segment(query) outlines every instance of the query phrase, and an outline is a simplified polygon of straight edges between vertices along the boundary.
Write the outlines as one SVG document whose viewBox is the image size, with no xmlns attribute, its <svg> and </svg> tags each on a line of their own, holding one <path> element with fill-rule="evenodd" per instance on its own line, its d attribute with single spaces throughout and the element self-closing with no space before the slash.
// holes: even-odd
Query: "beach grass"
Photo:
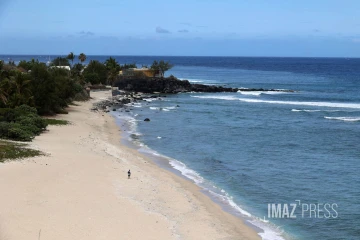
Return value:
<svg viewBox="0 0 360 240">
<path fill-rule="evenodd" d="M 69 123 L 69 121 L 56 119 L 47 119 L 49 118 L 45 119 L 48 125 L 68 125 Z"/>
<path fill-rule="evenodd" d="M 38 156 L 44 154 L 40 151 L 36 150 L 27 148 L 28 145 L 23 143 L 17 143 L 6 141 L 0 140 L 0 163 L 5 161 L 10 160 L 25 158 Z"/>
</svg>

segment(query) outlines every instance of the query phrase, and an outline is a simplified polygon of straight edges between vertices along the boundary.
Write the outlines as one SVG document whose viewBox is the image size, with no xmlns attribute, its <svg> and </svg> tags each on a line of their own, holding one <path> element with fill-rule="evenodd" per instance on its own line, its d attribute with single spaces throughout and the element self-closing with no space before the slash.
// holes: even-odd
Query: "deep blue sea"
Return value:
<svg viewBox="0 0 360 240">
<path fill-rule="evenodd" d="M 154 59 L 168 60 L 175 65 L 166 75 L 171 75 L 193 82 L 243 88 L 267 88 L 296 90 L 292 93 L 272 92 L 201 93 L 186 93 L 166 96 L 152 101 L 139 103 L 129 106 L 132 110 L 128 113 L 118 111 L 111 113 L 118 118 L 118 123 L 129 130 L 129 138 L 141 152 L 152 155 L 154 159 L 167 160 L 175 171 L 179 171 L 204 189 L 202 190 L 228 211 L 243 218 L 256 227 L 263 239 L 360 239 L 360 94 L 360 59 L 318 58 L 182 57 L 140 57 L 123 56 L 115 58 L 121 63 L 151 64 Z M 107 56 L 88 56 L 89 59 L 105 60 Z M 33 56 L 10 56 L 14 60 L 23 58 L 28 59 Z M 151 122 L 143 122 L 144 118 L 150 118 Z M 271 211 L 280 206 L 280 212 Z M 7 59 L 9 56 L 1 56 L 0 59 Z M 47 61 L 48 56 L 40 58 Z"/>
</svg>

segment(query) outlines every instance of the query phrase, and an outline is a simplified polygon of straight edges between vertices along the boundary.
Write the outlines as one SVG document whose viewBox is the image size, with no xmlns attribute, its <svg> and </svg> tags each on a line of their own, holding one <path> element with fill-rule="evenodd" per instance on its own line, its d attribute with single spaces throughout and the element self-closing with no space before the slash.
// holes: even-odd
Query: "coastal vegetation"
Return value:
<svg viewBox="0 0 360 240">
<path fill-rule="evenodd" d="M 27 105 L 23 105 L 12 108 L 2 108 L 0 114 L 0 138 L 7 139 L 23 141 L 31 141 L 34 137 L 38 135 L 45 130 L 48 124 L 47 124 L 46 120 L 39 116 L 36 109 Z"/>
<path fill-rule="evenodd" d="M 64 120 L 54 119 L 46 118 L 45 121 L 48 125 L 68 125 L 69 123 L 68 121 Z"/>
<path fill-rule="evenodd" d="M 150 68 L 153 70 L 158 71 L 160 75 L 160 77 L 164 77 L 165 72 L 171 69 L 174 66 L 168 61 L 166 62 L 162 60 L 158 62 L 158 61 L 155 60 L 152 64 Z"/>
<path fill-rule="evenodd" d="M 67 59 L 71 61 L 72 63 L 73 66 L 73 62 L 75 58 L 75 56 L 73 52 L 71 52 L 67 55 Z"/>
<path fill-rule="evenodd" d="M 66 107 L 76 98 L 77 94 L 84 92 L 84 82 L 80 74 L 53 66 L 70 66 L 69 59 L 58 57 L 51 62 L 48 67 L 46 64 L 34 59 L 29 61 L 21 60 L 18 65 L 12 64 L 6 64 L 0 60 L 0 138 L 5 139 L 24 141 L 30 141 L 36 136 L 45 130 L 48 124 L 66 124 L 62 121 L 56 122 L 42 118 L 41 115 L 47 115 L 62 114 L 66 113 Z"/>
<path fill-rule="evenodd" d="M 54 59 L 50 64 L 50 66 L 70 66 L 70 63 L 68 58 L 60 57 L 58 57 Z"/>
<path fill-rule="evenodd" d="M 66 114 L 66 108 L 72 101 L 80 99 L 85 100 L 88 96 L 85 89 L 90 83 L 90 87 L 97 88 L 96 85 L 103 84 L 112 85 L 118 80 L 120 71 L 137 68 L 136 63 L 131 63 L 119 64 L 115 58 L 110 57 L 104 63 L 96 60 L 90 60 L 88 64 L 84 65 L 87 60 L 87 56 L 82 52 L 77 56 L 71 51 L 67 56 L 63 57 L 59 56 L 47 64 L 36 59 L 27 60 L 20 60 L 16 66 L 14 60 L 7 63 L 0 61 L 0 138 L 5 139 L 25 141 L 30 141 L 46 129 L 47 125 L 64 125 L 69 123 L 61 120 L 41 118 L 43 115 Z M 165 72 L 173 66 L 169 62 L 161 61 L 154 61 L 149 69 L 159 73 L 160 77 L 163 77 Z M 76 58 L 80 61 L 74 64 Z"/>
<path fill-rule="evenodd" d="M 42 155 L 44 154 L 40 151 L 28 148 L 28 145 L 26 144 L 13 142 L 0 140 L 0 163 L 5 161 L 8 160 L 15 159 L 32 157 Z"/>
<path fill-rule="evenodd" d="M 82 63 L 86 61 L 87 57 L 84 53 L 81 53 L 78 57 L 78 58 L 80 61 Z M 71 54 L 70 52 L 69 56 Z"/>
</svg>

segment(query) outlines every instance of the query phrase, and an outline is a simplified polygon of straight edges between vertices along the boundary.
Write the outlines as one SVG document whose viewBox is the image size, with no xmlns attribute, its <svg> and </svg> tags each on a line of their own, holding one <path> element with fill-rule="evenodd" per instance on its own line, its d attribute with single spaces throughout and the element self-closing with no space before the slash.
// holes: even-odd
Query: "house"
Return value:
<svg viewBox="0 0 360 240">
<path fill-rule="evenodd" d="M 124 76 L 133 77 L 131 76 L 136 76 L 153 77 L 158 77 L 160 76 L 160 72 L 159 71 L 148 68 L 144 68 L 145 67 L 141 68 L 133 68 L 125 69 L 119 72 L 119 75 Z"/>
<path fill-rule="evenodd" d="M 64 69 L 70 71 L 71 70 L 70 66 L 53 66 L 50 68 L 57 68 Z"/>
</svg>

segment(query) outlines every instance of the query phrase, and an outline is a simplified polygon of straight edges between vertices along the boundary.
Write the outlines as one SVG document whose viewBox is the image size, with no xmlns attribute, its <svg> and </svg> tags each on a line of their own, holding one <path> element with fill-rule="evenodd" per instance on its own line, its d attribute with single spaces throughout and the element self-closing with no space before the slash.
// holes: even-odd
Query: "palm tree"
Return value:
<svg viewBox="0 0 360 240">
<path fill-rule="evenodd" d="M 73 62 L 75 58 L 75 56 L 73 52 L 70 52 L 67 57 L 67 59 L 72 61 L 72 66 L 73 64 Z"/>
<path fill-rule="evenodd" d="M 106 67 L 109 71 L 114 70 L 114 69 L 118 71 L 120 70 L 120 66 L 119 63 L 113 58 L 111 57 L 105 61 L 105 65 Z"/>
<path fill-rule="evenodd" d="M 78 58 L 81 62 L 82 64 L 85 60 L 86 62 L 86 55 L 83 53 L 81 53 Z"/>
<path fill-rule="evenodd" d="M 15 76 L 11 77 L 11 83 L 13 91 L 12 94 L 11 99 L 10 99 L 13 106 L 18 106 L 24 104 L 29 104 L 32 99 L 31 86 L 31 80 L 27 79 L 26 75 L 20 72 L 17 72 Z"/>
<path fill-rule="evenodd" d="M 0 60 L 0 99 L 6 106 L 7 100 L 7 96 L 8 96 L 7 92 L 9 88 L 8 86 L 9 76 L 9 72 L 3 69 L 4 63 L 4 62 Z"/>
<path fill-rule="evenodd" d="M 105 61 L 105 65 L 108 71 L 108 83 L 112 84 L 110 85 L 112 86 L 118 75 L 120 70 L 120 66 L 119 63 L 113 58 L 111 57 Z"/>
<path fill-rule="evenodd" d="M 109 82 L 112 87 L 113 87 L 113 85 L 115 81 L 119 74 L 119 71 L 115 70 L 117 69 L 113 69 L 109 71 L 108 74 L 108 84 Z"/>
<path fill-rule="evenodd" d="M 165 62 L 166 61 L 161 60 L 158 65 L 158 69 L 159 67 L 161 77 L 164 77 L 165 72 L 172 68 L 173 66 L 169 61 Z"/>
<path fill-rule="evenodd" d="M 8 85 L 9 80 L 7 79 L 0 79 L 0 99 L 2 103 L 6 105 L 7 104 L 8 96 L 8 95 L 7 91 L 9 90 Z"/>
</svg>

